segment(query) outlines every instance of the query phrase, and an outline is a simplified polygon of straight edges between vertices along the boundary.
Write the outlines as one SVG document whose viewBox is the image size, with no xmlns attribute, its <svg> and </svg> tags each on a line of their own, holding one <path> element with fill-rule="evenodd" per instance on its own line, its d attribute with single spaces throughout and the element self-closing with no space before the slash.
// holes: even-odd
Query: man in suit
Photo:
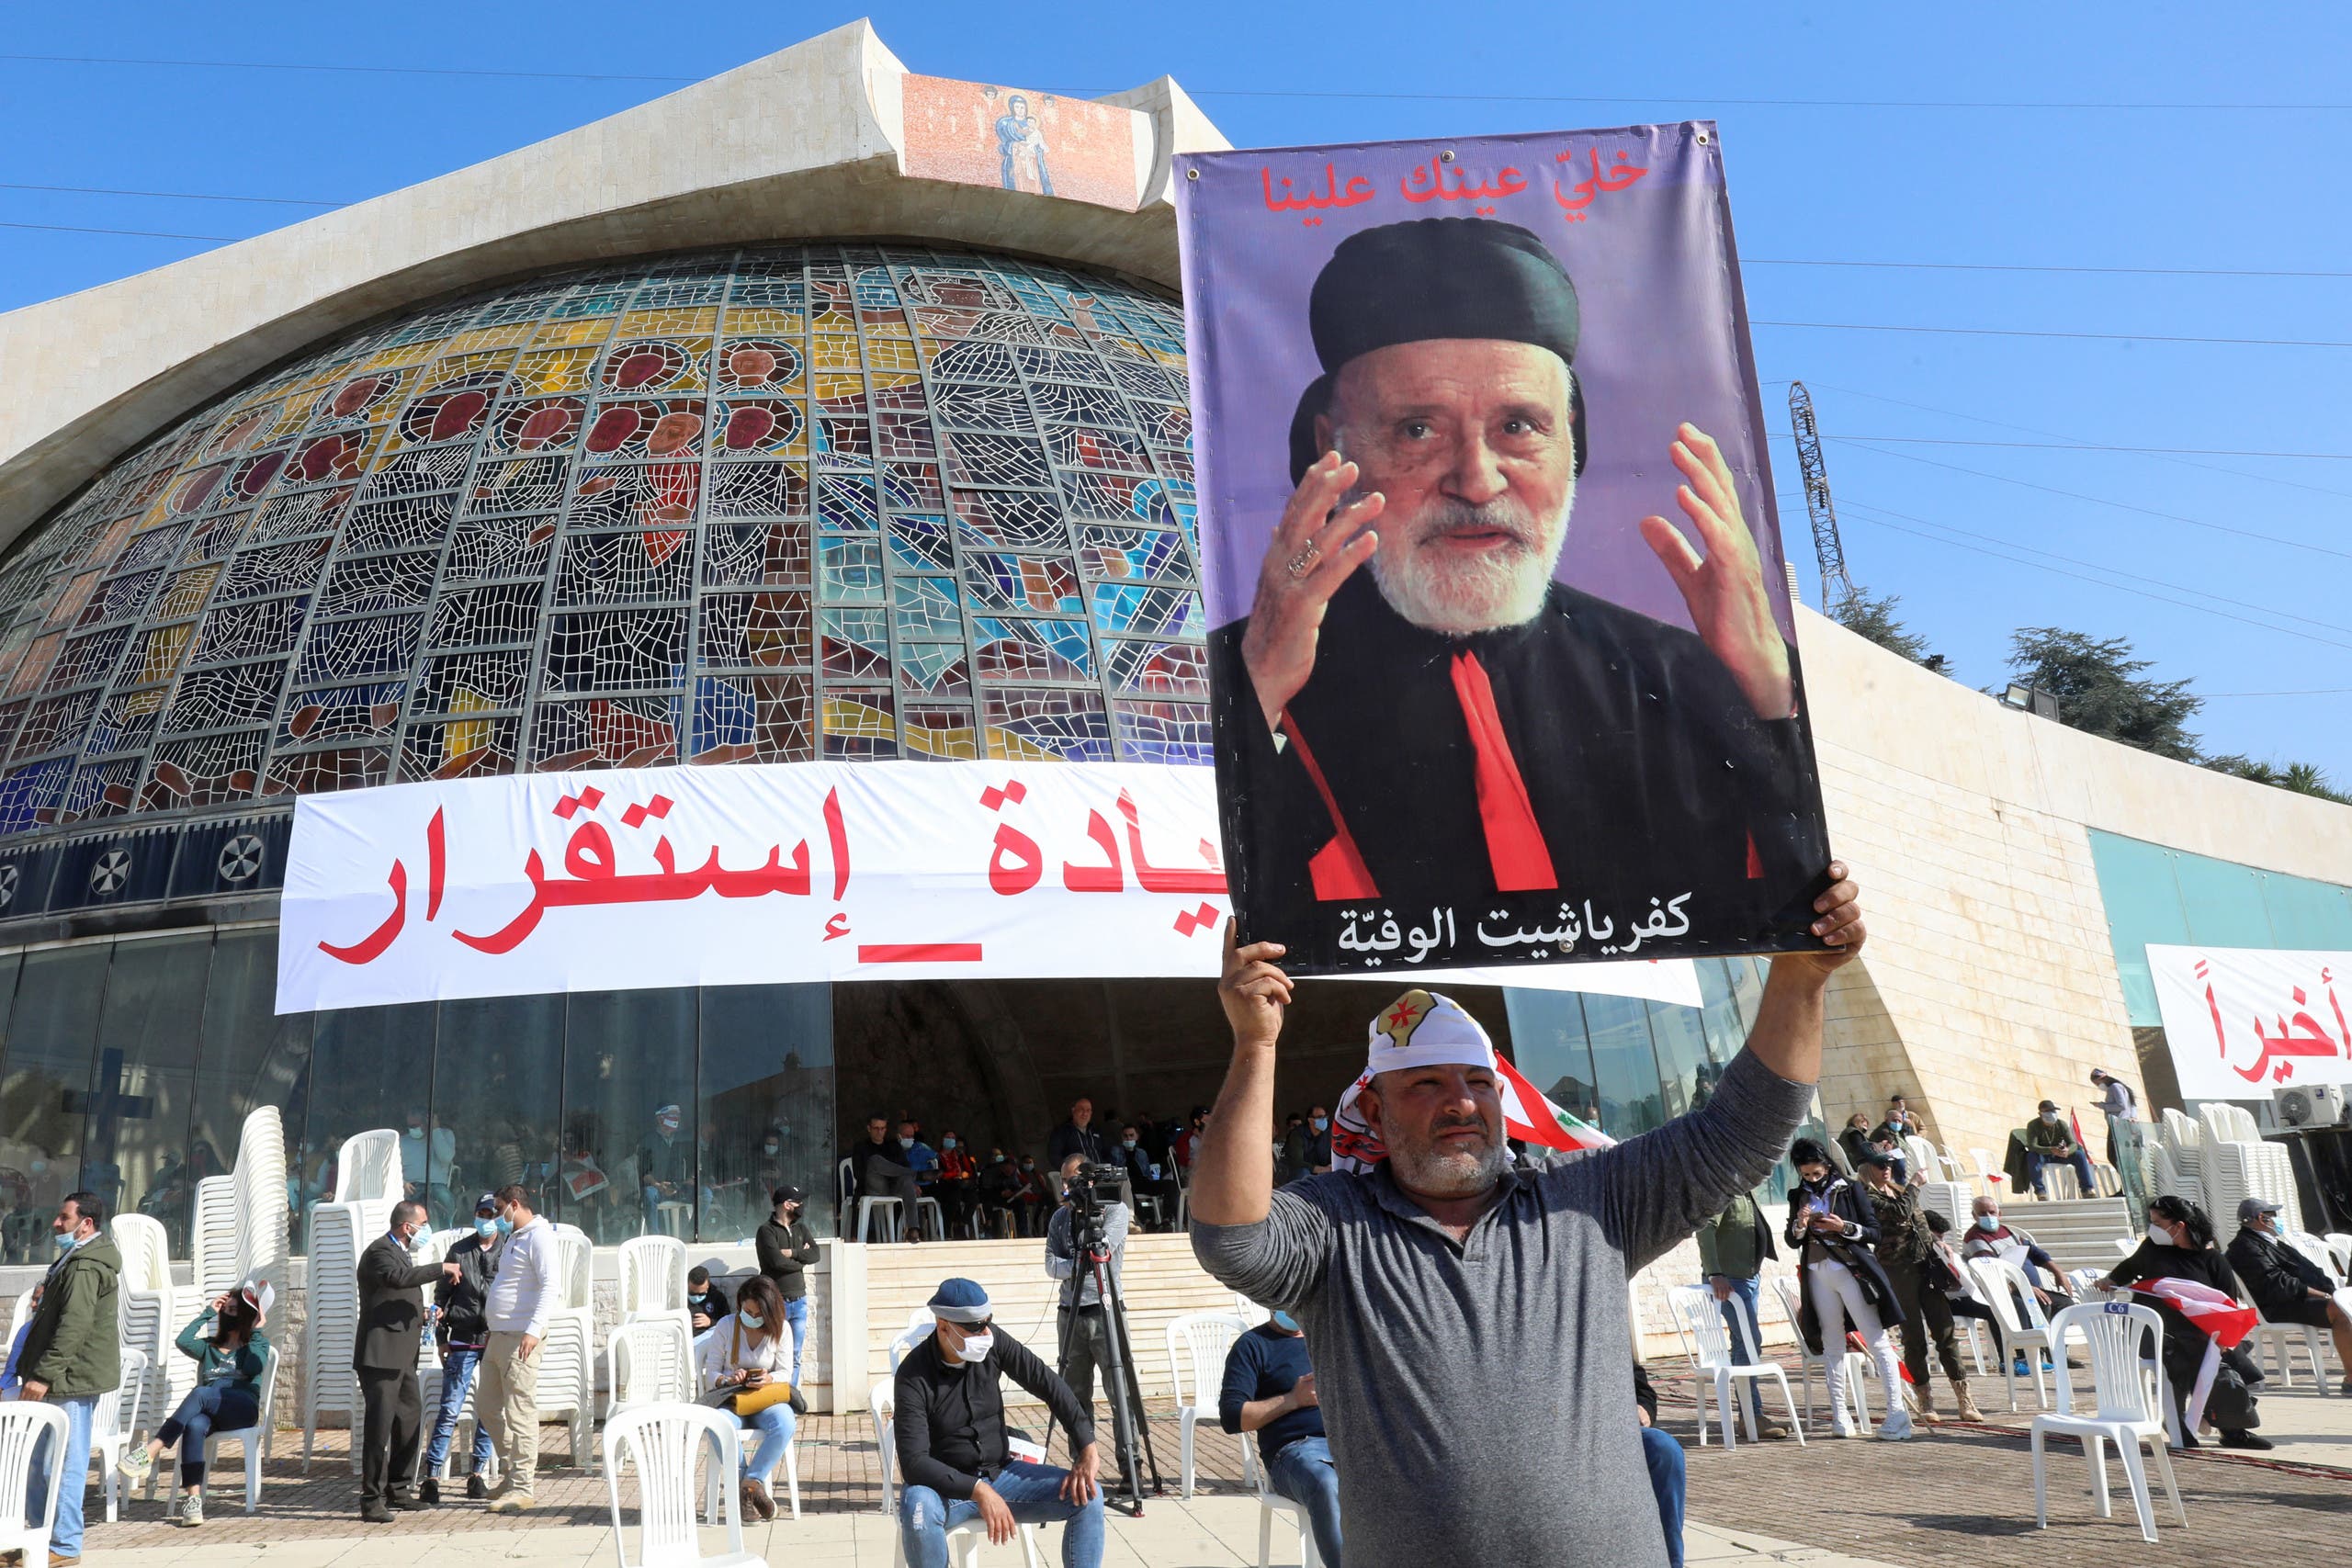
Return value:
<svg viewBox="0 0 2352 1568">
<path fill-rule="evenodd" d="M 1440 961 L 1480 963 L 1489 949 L 1544 938 L 1560 952 L 1618 952 L 1635 929 L 1673 953 L 1804 944 L 1826 843 L 1794 661 L 1774 608 L 1785 596 L 1742 513 L 1738 484 L 1713 438 L 1685 423 L 1667 446 L 1677 502 L 1701 548 L 1662 515 L 1639 520 L 1641 535 L 1690 609 L 1690 631 L 1555 581 L 1589 444 L 1584 389 L 1573 367 L 1581 326 L 1577 291 L 1558 259 L 1528 230 L 1487 219 L 1432 219 L 1383 225 L 1343 240 L 1311 288 L 1307 324 L 1324 372 L 1303 394 L 1291 427 L 1291 499 L 1270 536 L 1249 615 L 1211 635 L 1219 793 L 1244 928 L 1286 944 L 1290 962 L 1332 967 L 1360 942 L 1349 906 L 1374 905 L 1417 929 L 1412 946 Z M 1396 946 L 1393 921 L 1374 949 Z"/>
<path fill-rule="evenodd" d="M 390 1522 L 393 1510 L 424 1507 L 408 1491 L 416 1466 L 421 1424 L 421 1391 L 416 1371 L 425 1319 L 421 1286 L 446 1279 L 455 1283 L 460 1271 L 456 1262 L 415 1264 L 411 1260 L 416 1238 L 426 1227 L 426 1209 L 422 1202 L 403 1201 L 393 1207 L 390 1230 L 363 1251 L 356 1270 L 360 1312 L 353 1361 L 364 1393 L 361 1517 L 368 1523 Z"/>
</svg>

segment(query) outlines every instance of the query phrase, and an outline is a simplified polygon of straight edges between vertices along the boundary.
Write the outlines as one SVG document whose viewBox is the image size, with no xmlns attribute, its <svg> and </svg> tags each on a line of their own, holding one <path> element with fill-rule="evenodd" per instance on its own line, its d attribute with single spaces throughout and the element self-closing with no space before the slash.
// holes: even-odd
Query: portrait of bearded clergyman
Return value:
<svg viewBox="0 0 2352 1568">
<path fill-rule="evenodd" d="M 1248 938 L 1284 941 L 1295 962 L 1355 964 L 1337 949 L 1342 911 L 1377 906 L 1408 923 L 1454 910 L 1451 963 L 1501 961 L 1514 953 L 1482 953 L 1471 923 L 1485 916 L 1538 919 L 1562 906 L 1624 931 L 1669 900 L 1689 925 L 1671 953 L 1804 945 L 1815 874 L 1828 860 L 1795 668 L 1770 597 L 1786 592 L 1745 520 L 1734 476 L 1710 434 L 1688 423 L 1634 467 L 1657 476 L 1657 513 L 1636 520 L 1644 542 L 1687 606 L 1693 629 L 1670 625 L 1555 580 L 1577 541 L 1577 486 L 1593 443 L 1608 439 L 1608 408 L 1589 406 L 1577 375 L 1579 298 L 1564 266 L 1532 231 L 1499 220 L 1447 218 L 1388 223 L 1342 240 L 1313 284 L 1306 321 L 1323 374 L 1301 394 L 1289 439 L 1292 494 L 1263 553 L 1248 615 L 1212 634 L 1220 793 Z"/>
</svg>

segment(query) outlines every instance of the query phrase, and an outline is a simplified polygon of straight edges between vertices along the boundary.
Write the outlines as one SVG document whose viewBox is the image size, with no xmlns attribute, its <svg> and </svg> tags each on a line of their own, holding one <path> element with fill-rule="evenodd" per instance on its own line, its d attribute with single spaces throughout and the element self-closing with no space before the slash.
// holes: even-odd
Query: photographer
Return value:
<svg viewBox="0 0 2352 1568">
<path fill-rule="evenodd" d="M 1046 1269 L 1050 1278 L 1066 1281 L 1059 1307 L 1060 1373 L 1091 1419 L 1097 1367 L 1114 1363 L 1109 1338 L 1118 1328 L 1103 1307 L 1093 1264 L 1079 1253 L 1082 1205 L 1099 1240 L 1098 1254 L 1115 1292 L 1123 1264 L 1124 1247 L 1132 1221 L 1127 1206 L 1114 1200 L 1090 1195 L 1085 1179 L 1090 1177 L 1114 1190 L 1120 1177 L 1116 1168 L 1090 1167 L 1082 1156 L 1073 1153 L 1060 1166 L 1061 1202 L 1046 1226 Z M 1118 1479 L 1133 1475 L 1134 1436 L 1125 1418 L 1116 1390 L 1106 1390 L 1112 1400 Z"/>
</svg>

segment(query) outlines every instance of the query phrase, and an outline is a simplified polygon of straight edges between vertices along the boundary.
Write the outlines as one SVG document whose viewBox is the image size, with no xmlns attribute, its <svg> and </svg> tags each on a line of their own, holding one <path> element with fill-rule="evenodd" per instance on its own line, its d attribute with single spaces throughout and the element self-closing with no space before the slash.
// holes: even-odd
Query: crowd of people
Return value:
<svg viewBox="0 0 2352 1568">
<path fill-rule="evenodd" d="M 874 1113 L 842 1157 L 849 1167 L 841 1235 L 861 1235 L 860 1202 L 870 1198 L 894 1203 L 888 1224 L 875 1228 L 865 1239 L 916 1243 L 924 1239 L 922 1201 L 935 1201 L 945 1236 L 1041 1237 L 1052 1215 L 1058 1194 L 1057 1172 L 1073 1156 L 1090 1165 L 1116 1167 L 1133 1221 L 1144 1230 L 1164 1232 L 1179 1227 L 1180 1203 L 1210 1111 L 1196 1105 L 1186 1119 L 1122 1120 L 1098 1111 L 1091 1098 L 1080 1096 L 1045 1138 L 1046 1156 L 992 1143 L 984 1156 L 953 1129 L 943 1130 L 935 1146 L 927 1139 L 919 1118 Z M 1318 1106 L 1312 1114 L 1294 1114 L 1282 1139 L 1287 1179 L 1330 1169 L 1329 1116 Z"/>
</svg>

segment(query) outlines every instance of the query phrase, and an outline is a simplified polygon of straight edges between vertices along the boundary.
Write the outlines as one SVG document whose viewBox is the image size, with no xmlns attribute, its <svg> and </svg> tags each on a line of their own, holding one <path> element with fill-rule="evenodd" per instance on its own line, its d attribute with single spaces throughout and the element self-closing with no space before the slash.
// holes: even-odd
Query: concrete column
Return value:
<svg viewBox="0 0 2352 1568">
<path fill-rule="evenodd" d="M 866 1409 L 871 1390 L 867 1339 L 867 1287 L 866 1246 L 835 1239 L 820 1242 L 826 1258 L 831 1348 L 832 1413 L 839 1414 Z"/>
</svg>

